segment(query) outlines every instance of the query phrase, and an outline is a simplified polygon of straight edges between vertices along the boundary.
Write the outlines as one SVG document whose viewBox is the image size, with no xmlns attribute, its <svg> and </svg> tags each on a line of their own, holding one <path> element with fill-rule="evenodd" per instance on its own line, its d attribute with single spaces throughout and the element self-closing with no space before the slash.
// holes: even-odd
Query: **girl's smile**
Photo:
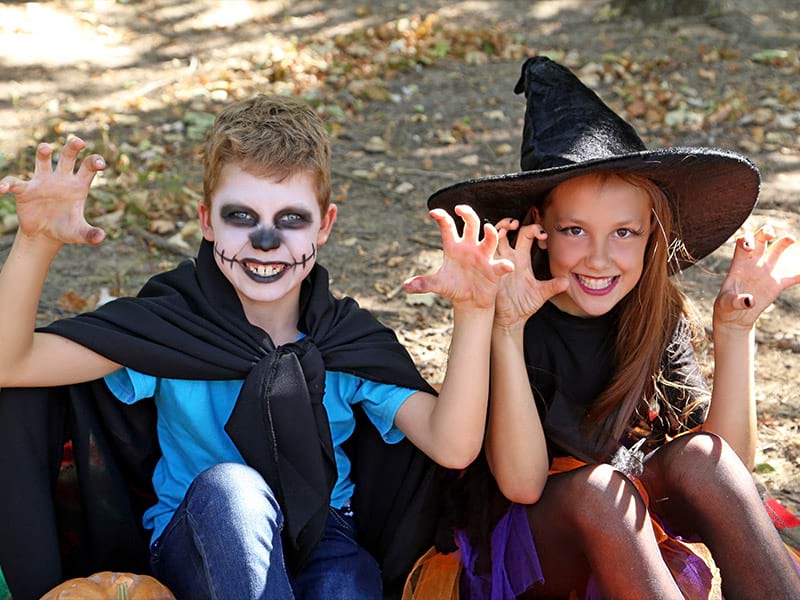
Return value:
<svg viewBox="0 0 800 600">
<path fill-rule="evenodd" d="M 592 295 L 599 295 L 601 296 L 611 292 L 611 290 L 615 287 L 619 280 L 619 276 L 607 277 L 600 278 L 582 275 L 575 273 L 577 274 L 573 274 L 579 285 L 585 293 Z"/>
<path fill-rule="evenodd" d="M 551 301 L 563 311 L 581 317 L 597 316 L 607 313 L 637 285 L 643 269 L 644 253 L 650 233 L 651 201 L 646 192 L 615 176 L 588 175 L 568 180 L 555 188 L 541 211 L 534 212 L 536 219 L 548 234 L 547 240 L 539 241 L 540 248 L 547 250 L 550 270 L 553 277 L 566 277 L 570 283 L 566 291 L 554 297 Z"/>
</svg>

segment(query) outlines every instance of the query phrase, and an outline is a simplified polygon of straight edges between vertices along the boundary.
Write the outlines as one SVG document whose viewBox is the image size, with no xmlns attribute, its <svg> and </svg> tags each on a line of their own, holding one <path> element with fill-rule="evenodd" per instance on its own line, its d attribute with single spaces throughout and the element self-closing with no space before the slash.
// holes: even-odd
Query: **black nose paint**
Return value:
<svg viewBox="0 0 800 600">
<path fill-rule="evenodd" d="M 249 235 L 249 239 L 252 245 L 256 249 L 266 251 L 278 248 L 281 244 L 281 238 L 280 233 L 273 228 L 258 228 Z"/>
</svg>

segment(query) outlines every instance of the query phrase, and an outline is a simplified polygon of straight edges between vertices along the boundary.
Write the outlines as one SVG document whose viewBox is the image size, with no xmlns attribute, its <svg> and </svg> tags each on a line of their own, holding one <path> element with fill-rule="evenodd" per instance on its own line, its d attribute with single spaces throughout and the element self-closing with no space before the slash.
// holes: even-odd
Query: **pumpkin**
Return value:
<svg viewBox="0 0 800 600">
<path fill-rule="evenodd" d="M 105 571 L 94 574 L 87 578 L 78 578 L 69 580 L 57 586 L 44 595 L 40 600 L 175 600 L 173 594 L 163 585 L 151 576 Z"/>
</svg>

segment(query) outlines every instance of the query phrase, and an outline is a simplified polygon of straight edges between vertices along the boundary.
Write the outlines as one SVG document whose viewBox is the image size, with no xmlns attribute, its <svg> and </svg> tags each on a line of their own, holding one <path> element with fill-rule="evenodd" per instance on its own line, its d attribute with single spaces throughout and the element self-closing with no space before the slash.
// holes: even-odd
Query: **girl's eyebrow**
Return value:
<svg viewBox="0 0 800 600">
<path fill-rule="evenodd" d="M 588 225 L 595 224 L 595 221 L 581 219 L 568 216 L 561 216 L 555 219 L 557 223 L 562 224 L 566 222 L 573 223 L 582 227 Z M 629 217 L 631 218 L 622 219 L 611 225 L 612 228 L 616 228 L 633 224 L 644 224 L 643 220 L 636 217 Z"/>
</svg>

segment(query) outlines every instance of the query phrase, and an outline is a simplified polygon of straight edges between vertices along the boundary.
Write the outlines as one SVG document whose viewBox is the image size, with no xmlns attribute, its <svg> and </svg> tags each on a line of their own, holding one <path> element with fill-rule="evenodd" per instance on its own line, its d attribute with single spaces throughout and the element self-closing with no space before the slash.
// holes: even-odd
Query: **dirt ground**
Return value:
<svg viewBox="0 0 800 600">
<path fill-rule="evenodd" d="M 113 295 L 133 294 L 148 276 L 190 255 L 198 237 L 191 223 L 201 175 L 196 127 L 227 101 L 258 91 L 298 92 L 313 101 L 332 123 L 335 196 L 341 212 L 331 242 L 322 250 L 321 261 L 332 272 L 334 291 L 351 295 L 395 329 L 431 382 L 441 382 L 451 328 L 450 307 L 440 299 L 405 296 L 399 285 L 408 277 L 439 265 L 438 234 L 424 203 L 436 189 L 466 178 L 516 171 L 524 101 L 512 92 L 524 57 L 543 52 L 568 64 L 633 123 L 648 145 L 715 145 L 745 152 L 759 165 L 764 179 L 760 202 L 751 219 L 753 227 L 770 222 L 779 230 L 800 230 L 800 12 L 793 2 L 761 1 L 757 10 L 735 1 L 725 14 L 648 23 L 617 14 L 601 0 L 401 2 L 232 1 L 228 2 L 160 0 L 139 2 L 60 2 L 0 7 L 0 172 L 25 172 L 35 142 L 79 134 L 111 158 L 112 167 L 95 186 L 93 216 L 112 233 L 102 248 L 65 248 L 52 270 L 40 312 L 42 322 L 92 306 L 104 287 Z M 759 418 L 758 478 L 779 500 L 800 507 L 800 287 L 785 293 L 758 323 L 757 371 Z M 708 326 L 711 306 L 732 251 L 730 242 L 682 277 Z M 4 257 L 13 235 L 13 216 L 1 212 L 0 258 Z"/>
</svg>

